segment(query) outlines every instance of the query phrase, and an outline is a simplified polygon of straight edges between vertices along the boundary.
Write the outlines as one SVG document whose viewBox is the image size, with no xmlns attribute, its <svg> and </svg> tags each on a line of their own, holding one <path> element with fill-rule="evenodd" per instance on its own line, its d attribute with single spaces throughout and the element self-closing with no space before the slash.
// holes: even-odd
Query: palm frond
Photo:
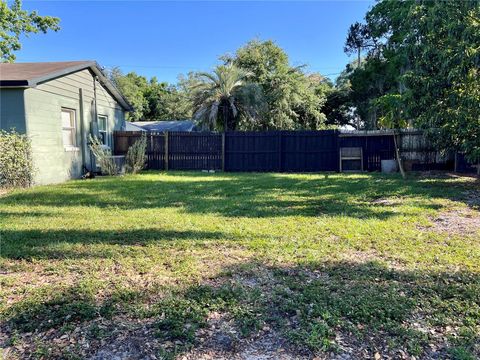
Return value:
<svg viewBox="0 0 480 360">
<path fill-rule="evenodd" d="M 195 117 L 198 121 L 202 125 L 212 129 L 218 126 L 222 127 L 228 124 L 239 124 L 240 118 L 251 119 L 257 118 L 261 111 L 263 104 L 263 98 L 259 95 L 261 91 L 258 85 L 249 83 L 248 78 L 253 74 L 231 64 L 216 67 L 212 73 L 199 73 L 198 78 L 200 82 L 191 87 L 193 104 L 195 109 Z M 224 111 L 223 113 L 226 118 L 219 119 L 220 106 Z"/>
<path fill-rule="evenodd" d="M 212 105 L 210 107 L 209 116 L 209 120 L 211 124 L 214 124 L 217 118 L 218 112 L 219 107 L 220 103 L 219 101 L 214 101 Z"/>
</svg>

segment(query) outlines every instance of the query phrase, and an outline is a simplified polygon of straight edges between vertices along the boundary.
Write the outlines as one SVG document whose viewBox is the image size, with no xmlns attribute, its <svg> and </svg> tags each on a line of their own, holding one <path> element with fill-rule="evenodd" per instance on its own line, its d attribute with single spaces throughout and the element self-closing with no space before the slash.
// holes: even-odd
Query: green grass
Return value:
<svg viewBox="0 0 480 360">
<path fill-rule="evenodd" d="M 110 340 L 114 331 L 124 331 L 123 323 L 147 323 L 160 345 L 158 356 L 171 357 L 198 346 L 212 314 L 221 314 L 237 331 L 236 341 L 262 335 L 270 330 L 283 339 L 292 352 L 309 355 L 343 351 L 348 348 L 398 357 L 401 352 L 422 357 L 471 359 L 480 357 L 480 234 L 478 230 L 465 233 L 438 231 L 432 222 L 435 217 L 450 211 L 469 211 L 470 216 L 479 216 L 478 208 L 466 201 L 465 192 L 479 192 L 479 183 L 471 178 L 443 176 L 429 177 L 412 175 L 405 182 L 396 176 L 372 174 L 223 174 L 146 172 L 140 175 L 79 181 L 12 192 L 0 198 L 0 333 L 6 334 L 0 347 L 8 347 L 20 357 L 43 358 L 83 358 Z M 64 335 L 76 339 L 75 345 L 60 346 L 57 340 Z"/>
</svg>

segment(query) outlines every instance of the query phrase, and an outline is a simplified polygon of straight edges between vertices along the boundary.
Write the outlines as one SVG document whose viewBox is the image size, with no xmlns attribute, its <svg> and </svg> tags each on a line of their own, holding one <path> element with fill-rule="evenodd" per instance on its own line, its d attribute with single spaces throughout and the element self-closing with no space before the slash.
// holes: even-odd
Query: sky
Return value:
<svg viewBox="0 0 480 360">
<path fill-rule="evenodd" d="M 16 53 L 18 62 L 82 60 L 95 60 L 107 69 L 117 66 L 124 72 L 134 71 L 149 78 L 155 76 L 160 81 L 175 83 L 180 73 L 186 74 L 190 71 L 209 71 L 219 62 L 218 57 L 227 53 L 232 53 L 251 39 L 273 40 L 288 53 L 291 65 L 307 65 L 308 72 L 319 72 L 334 79 L 351 59 L 342 51 L 349 26 L 356 21 L 362 21 L 367 10 L 373 5 L 373 1 L 338 1 L 279 2 L 269 1 L 258 2 L 246 1 L 176 2 L 144 1 L 24 1 L 24 9 L 37 10 L 39 14 L 60 17 L 61 31 L 44 34 L 34 34 L 22 40 L 22 49 Z"/>
</svg>

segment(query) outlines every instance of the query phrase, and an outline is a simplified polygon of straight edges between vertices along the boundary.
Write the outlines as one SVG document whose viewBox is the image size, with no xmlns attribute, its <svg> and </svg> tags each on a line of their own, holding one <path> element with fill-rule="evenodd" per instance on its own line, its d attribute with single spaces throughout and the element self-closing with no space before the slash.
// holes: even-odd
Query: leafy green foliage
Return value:
<svg viewBox="0 0 480 360">
<path fill-rule="evenodd" d="M 406 177 L 400 153 L 397 135 L 397 129 L 399 129 L 407 127 L 407 122 L 405 118 L 404 106 L 402 100 L 402 96 L 399 94 L 386 94 L 374 100 L 374 108 L 380 112 L 379 125 L 383 128 L 392 129 L 395 149 L 398 166 L 403 178 Z"/>
<path fill-rule="evenodd" d="M 48 16 L 40 16 L 36 11 L 30 12 L 23 10 L 21 0 L 14 0 L 9 7 L 7 1 L 0 1 L 0 61 L 5 62 L 12 62 L 16 59 L 14 52 L 21 49 L 20 38 L 22 35 L 27 36 L 31 33 L 37 33 L 41 32 L 45 33 L 49 30 L 57 31 L 61 28 L 57 24 L 61 21 L 57 18 Z"/>
<path fill-rule="evenodd" d="M 43 330 L 92 319 L 98 315 L 92 294 L 81 287 L 77 287 L 73 289 L 59 289 L 55 292 L 50 294 L 40 293 L 26 301 L 10 308 L 8 312 L 3 315 L 8 317 L 11 327 L 20 331 L 27 332 L 38 330 Z M 43 301 L 37 301 L 40 297 Z"/>
<path fill-rule="evenodd" d="M 427 2 L 409 9 L 413 19 L 409 25 L 410 32 L 406 38 L 406 52 L 410 58 L 415 59 L 414 66 L 407 67 L 403 79 L 408 89 L 405 102 L 416 125 L 428 130 L 439 147 L 463 151 L 471 161 L 480 161 L 480 35 L 480 1 L 438 2 Z M 422 39 L 419 47 L 415 42 L 419 35 Z M 414 36 L 412 30 L 418 31 L 418 35 Z"/>
<path fill-rule="evenodd" d="M 251 74 L 241 69 L 234 65 L 231 64 L 223 66 L 219 66 L 211 73 L 197 73 L 198 82 L 191 87 L 194 108 L 196 109 L 194 117 L 204 129 L 215 130 L 213 129 L 234 130 L 238 128 L 240 123 L 246 127 L 259 121 L 259 113 L 261 110 L 263 100 L 260 88 L 256 84 L 248 82 L 248 78 Z"/>
<path fill-rule="evenodd" d="M 346 50 L 356 47 L 364 49 L 364 44 L 373 44 L 369 49 L 368 54 L 363 66 L 354 71 L 350 77 L 352 101 L 367 128 L 377 128 L 376 99 L 386 95 L 399 95 L 405 119 L 412 125 L 427 130 L 440 149 L 453 149 L 463 151 L 472 162 L 480 159 L 480 85 L 479 77 L 480 41 L 480 4 L 479 0 L 463 1 L 405 1 L 385 0 L 377 3 L 366 15 L 366 24 L 351 29 L 347 43 L 352 43 Z"/>
<path fill-rule="evenodd" d="M 163 318 L 158 321 L 157 326 L 160 337 L 165 340 L 182 340 L 192 344 L 195 339 L 195 332 L 200 328 L 206 326 L 206 318 L 208 314 L 208 309 L 197 302 L 177 298 L 164 301 L 160 304 L 162 308 L 162 316 Z"/>
<path fill-rule="evenodd" d="M 380 115 L 378 124 L 379 123 L 380 127 L 388 129 L 396 129 L 405 128 L 407 125 L 403 108 L 403 104 L 401 95 L 397 94 L 387 94 L 378 98 L 373 102 Z"/>
<path fill-rule="evenodd" d="M 127 154 L 125 159 L 126 161 L 126 172 L 134 174 L 144 169 L 146 162 L 146 153 L 147 141 L 146 134 L 142 133 L 141 137 L 133 144 L 128 148 Z"/>
<path fill-rule="evenodd" d="M 365 49 L 376 45 L 370 42 L 371 38 L 369 33 L 369 29 L 366 25 L 356 22 L 350 26 L 345 44 L 344 51 L 348 54 L 357 53 L 357 66 L 360 66 L 361 62 L 361 52 Z"/>
<path fill-rule="evenodd" d="M 0 188 L 23 187 L 27 187 L 31 186 L 33 182 L 34 170 L 32 155 L 31 144 L 30 140 L 26 135 L 20 134 L 13 130 L 9 132 L 0 129 Z"/>
<path fill-rule="evenodd" d="M 119 68 L 115 68 L 110 72 L 109 76 L 112 81 L 122 93 L 132 106 L 134 110 L 131 112 L 127 113 L 127 119 L 131 121 L 144 120 L 144 113 L 146 113 L 149 105 L 143 94 L 148 86 L 147 78 L 140 76 L 133 72 L 123 75 Z"/>
<path fill-rule="evenodd" d="M 321 129 L 326 127 L 326 117 L 324 111 L 328 95 L 332 92 L 333 86 L 329 80 L 317 73 L 306 74 L 301 67 L 291 67 L 286 52 L 272 41 L 262 41 L 254 40 L 237 50 L 234 56 L 221 56 L 224 65 L 217 67 L 212 73 L 190 72 L 187 77 L 180 76 L 177 86 L 159 83 L 155 77 L 149 80 L 132 72 L 124 76 L 118 68 L 112 69 L 111 78 L 136 110 L 128 115 L 131 121 L 145 120 L 177 120 L 192 118 L 192 113 L 204 128 L 219 130 L 226 128 L 230 130 L 309 129 Z"/>
<path fill-rule="evenodd" d="M 192 112 L 192 104 L 184 90 L 174 86 L 163 82 L 159 83 L 156 77 L 151 78 L 150 80 L 133 72 L 123 75 L 119 68 L 114 68 L 110 73 L 110 78 L 130 103 L 132 104 L 134 111 L 126 115 L 129 121 L 149 120 L 153 121 L 162 120 L 181 120 L 191 118 Z"/>
<path fill-rule="evenodd" d="M 262 41 L 254 40 L 237 50 L 234 56 L 225 56 L 221 58 L 227 63 L 232 63 L 252 74 L 250 79 L 262 88 L 267 106 L 260 116 L 260 120 L 250 125 L 249 129 L 261 130 L 272 129 L 319 129 L 324 128 L 326 118 L 321 109 L 326 100 L 326 88 L 328 88 L 328 81 L 319 74 L 306 75 L 300 67 L 290 66 L 287 53 L 272 41 Z"/>
<path fill-rule="evenodd" d="M 210 313 L 224 314 L 228 320 L 233 320 L 239 328 L 242 336 L 247 336 L 259 329 L 259 325 L 262 319 L 260 315 L 262 310 L 254 294 L 247 292 L 240 286 L 231 286 L 227 285 L 216 287 L 201 285 L 194 285 L 183 291 L 175 291 L 154 305 L 144 316 L 156 317 L 155 327 L 159 338 L 165 341 L 176 341 L 182 344 L 181 348 L 177 347 L 175 351 L 190 348 L 196 344 L 199 330 L 208 327 L 208 318 Z"/>
</svg>

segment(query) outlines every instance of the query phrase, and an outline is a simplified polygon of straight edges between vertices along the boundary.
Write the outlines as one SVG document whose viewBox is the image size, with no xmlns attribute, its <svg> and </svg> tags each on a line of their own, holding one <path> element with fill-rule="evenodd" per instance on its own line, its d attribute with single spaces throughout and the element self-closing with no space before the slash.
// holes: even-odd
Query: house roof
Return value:
<svg viewBox="0 0 480 360">
<path fill-rule="evenodd" d="M 0 63 L 0 87 L 34 87 L 42 83 L 79 71 L 86 69 L 90 69 L 97 77 L 99 81 L 119 103 L 125 110 L 131 111 L 132 107 L 110 80 L 106 77 L 98 63 L 94 61 L 67 61 L 63 62 L 48 62 L 26 63 Z"/>
<path fill-rule="evenodd" d="M 136 124 L 129 121 L 126 121 L 124 130 L 127 131 L 147 131 L 140 126 L 137 126 Z"/>
<path fill-rule="evenodd" d="M 132 123 L 131 124 L 139 128 L 149 131 L 163 132 L 166 131 L 184 131 L 188 132 L 192 131 L 196 131 L 197 129 L 195 122 L 191 120 L 172 120 L 170 121 L 140 121 Z"/>
</svg>

